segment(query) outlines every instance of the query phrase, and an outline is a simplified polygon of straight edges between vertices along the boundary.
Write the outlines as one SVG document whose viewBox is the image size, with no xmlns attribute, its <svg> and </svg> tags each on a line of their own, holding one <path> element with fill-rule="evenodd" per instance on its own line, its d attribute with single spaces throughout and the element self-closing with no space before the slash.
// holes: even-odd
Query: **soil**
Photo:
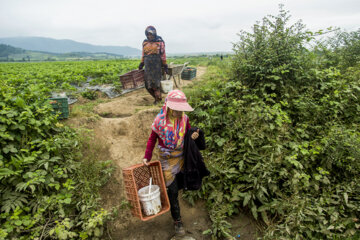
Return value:
<svg viewBox="0 0 360 240">
<path fill-rule="evenodd" d="M 147 140 L 151 132 L 151 125 L 162 105 L 153 105 L 153 99 L 144 88 L 123 95 L 108 102 L 97 105 L 93 111 L 101 117 L 90 120 L 83 118 L 70 118 L 67 123 L 74 127 L 84 125 L 88 128 L 93 129 L 96 140 L 106 147 L 106 156 L 112 160 L 116 168 L 109 182 L 101 191 L 102 203 L 104 209 L 110 210 L 114 208 L 118 209 L 117 217 L 113 221 L 108 224 L 107 239 L 135 240 L 141 239 L 150 240 L 174 239 L 174 229 L 171 216 L 169 212 L 145 222 L 131 216 L 130 210 L 124 206 L 125 195 L 122 177 L 122 169 L 142 162 L 146 146 Z M 198 240 L 205 239 L 212 239 L 207 235 L 201 233 L 211 227 L 211 221 L 207 213 L 204 203 L 200 201 L 195 203 L 195 206 L 191 206 L 179 196 L 182 217 L 186 231 L 186 237 L 175 239 L 194 239 Z M 244 215 L 232 219 L 236 225 L 236 234 L 240 234 L 241 237 L 236 239 L 255 239 L 256 227 L 251 217 Z M 206 67 L 197 67 L 197 77 L 191 81 L 181 80 L 179 88 L 192 84 L 192 82 L 199 81 L 206 71 Z M 157 159 L 156 151 L 154 151 L 153 159 Z"/>
</svg>

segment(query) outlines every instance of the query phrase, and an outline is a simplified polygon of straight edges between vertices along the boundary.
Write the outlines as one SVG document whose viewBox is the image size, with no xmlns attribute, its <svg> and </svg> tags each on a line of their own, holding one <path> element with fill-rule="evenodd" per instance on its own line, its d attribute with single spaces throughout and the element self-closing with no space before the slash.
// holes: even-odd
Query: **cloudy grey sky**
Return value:
<svg viewBox="0 0 360 240">
<path fill-rule="evenodd" d="M 31 36 L 38 36 L 59 39 L 68 39 L 98 45 L 130 46 L 140 49 L 142 41 L 145 37 L 144 30 L 147 25 L 154 25 L 157 29 L 158 33 L 165 40 L 168 53 L 230 51 L 232 47 L 231 42 L 237 41 L 237 33 L 241 30 L 250 31 L 253 24 L 268 14 L 276 15 L 278 11 L 278 4 L 283 4 L 290 13 L 294 22 L 300 19 L 311 30 L 323 29 L 331 26 L 340 27 L 348 31 L 354 31 L 360 28 L 360 0 L 183 0 L 179 1 L 165 0 L 60 0 L 0 0 L 0 37 Z"/>
</svg>

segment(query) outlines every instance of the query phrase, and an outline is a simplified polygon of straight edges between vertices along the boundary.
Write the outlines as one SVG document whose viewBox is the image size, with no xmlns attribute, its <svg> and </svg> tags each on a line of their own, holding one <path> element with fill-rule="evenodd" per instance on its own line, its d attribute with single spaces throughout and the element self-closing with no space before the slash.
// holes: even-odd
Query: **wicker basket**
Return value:
<svg viewBox="0 0 360 240">
<path fill-rule="evenodd" d="M 122 170 L 126 194 L 127 198 L 131 205 L 131 211 L 134 216 L 139 218 L 143 221 L 146 221 L 169 211 L 170 205 L 166 190 L 165 182 L 161 168 L 161 165 L 159 161 L 153 161 L 155 162 L 150 162 L 148 167 L 143 164 L 138 164 Z M 160 192 L 161 204 L 162 208 L 160 212 L 156 214 L 151 216 L 147 216 L 143 213 L 138 195 L 138 190 L 145 186 L 149 185 L 150 176 L 152 179 L 152 184 L 160 186 Z"/>
<path fill-rule="evenodd" d="M 144 85 L 145 84 L 144 77 L 144 70 L 134 70 L 120 76 L 120 79 L 122 86 L 123 89 L 127 89 L 136 88 Z"/>
</svg>

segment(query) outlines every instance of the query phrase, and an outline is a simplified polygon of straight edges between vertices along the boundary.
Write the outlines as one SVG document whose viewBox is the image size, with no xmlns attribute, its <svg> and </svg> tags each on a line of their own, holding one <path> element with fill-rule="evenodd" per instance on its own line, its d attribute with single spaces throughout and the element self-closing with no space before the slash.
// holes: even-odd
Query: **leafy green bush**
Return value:
<svg viewBox="0 0 360 240">
<path fill-rule="evenodd" d="M 58 122 L 55 115 L 51 114 L 52 108 L 42 91 L 28 91 L 18 92 L 15 87 L 8 86 L 6 81 L 2 81 L 0 87 L 0 207 L 0 239 L 43 239 L 47 238 L 66 239 L 99 239 L 102 233 L 105 220 L 109 218 L 109 212 L 99 208 L 98 203 L 99 199 L 98 190 L 110 174 L 108 162 L 93 162 L 89 165 L 87 161 L 80 161 L 83 156 L 80 150 L 86 148 L 85 142 L 81 140 L 76 132 Z M 90 179 L 86 172 L 93 171 Z"/>
<path fill-rule="evenodd" d="M 319 53 L 324 56 L 325 64 L 336 64 L 340 69 L 345 70 L 349 67 L 354 67 L 360 63 L 360 29 L 352 32 L 347 32 L 339 30 L 336 31 L 334 36 L 319 44 L 318 49 Z"/>
<path fill-rule="evenodd" d="M 195 110 L 190 117 L 196 123 L 191 123 L 205 130 L 208 149 L 204 154 L 211 174 L 205 181 L 200 191 L 186 194 L 188 199 L 192 201 L 198 197 L 206 199 L 213 225 L 210 231 L 214 239 L 231 236 L 228 224 L 225 217 L 238 213 L 240 208 L 247 208 L 256 219 L 261 219 L 267 227 L 263 239 L 339 239 L 359 237 L 360 220 L 360 181 L 358 173 L 360 169 L 360 122 L 359 114 L 360 85 L 359 78 L 360 65 L 350 68 L 343 73 L 334 66 L 325 67 L 318 63 L 318 55 L 304 48 L 309 36 L 301 24 L 296 24 L 291 28 L 286 27 L 289 16 L 281 8 L 279 16 L 264 18 L 262 26 L 256 23 L 253 34 L 241 32 L 240 42 L 234 45 L 236 54 L 233 62 L 232 73 L 227 76 L 221 68 L 211 67 L 208 83 L 198 87 L 198 91 L 191 91 L 187 93 Z"/>
<path fill-rule="evenodd" d="M 279 16 L 272 16 L 264 17 L 262 23 L 254 24 L 252 33 L 243 31 L 238 34 L 241 41 L 234 44 L 234 49 L 235 55 L 233 67 L 233 74 L 235 79 L 239 79 L 246 84 L 252 87 L 258 87 L 259 83 L 274 90 L 277 88 L 281 88 L 285 85 L 297 81 L 301 82 L 305 79 L 300 79 L 297 75 L 302 74 L 303 68 L 307 65 L 303 58 L 304 52 L 308 52 L 304 45 L 311 39 L 311 34 L 305 31 L 305 26 L 299 21 L 291 26 L 287 26 L 290 17 L 286 11 L 281 6 Z"/>
<path fill-rule="evenodd" d="M 95 100 L 97 98 L 97 94 L 96 91 L 88 90 L 87 90 L 83 92 L 82 91 L 81 96 L 90 100 Z"/>
</svg>

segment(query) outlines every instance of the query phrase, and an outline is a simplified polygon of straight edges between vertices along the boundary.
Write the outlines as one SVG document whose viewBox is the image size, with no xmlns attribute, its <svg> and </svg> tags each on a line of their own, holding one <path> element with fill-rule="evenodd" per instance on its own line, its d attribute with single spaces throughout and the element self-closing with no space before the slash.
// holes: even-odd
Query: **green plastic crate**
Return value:
<svg viewBox="0 0 360 240">
<path fill-rule="evenodd" d="M 50 98 L 50 104 L 52 105 L 53 109 L 53 114 L 58 114 L 56 113 L 60 112 L 60 114 L 58 117 L 58 119 L 65 119 L 69 117 L 69 111 L 68 100 L 67 98 L 63 98 L 60 97 L 56 98 Z"/>
<path fill-rule="evenodd" d="M 181 75 L 181 78 L 184 80 L 191 80 L 196 77 L 196 68 L 188 67 L 186 67 L 183 71 Z"/>
</svg>

